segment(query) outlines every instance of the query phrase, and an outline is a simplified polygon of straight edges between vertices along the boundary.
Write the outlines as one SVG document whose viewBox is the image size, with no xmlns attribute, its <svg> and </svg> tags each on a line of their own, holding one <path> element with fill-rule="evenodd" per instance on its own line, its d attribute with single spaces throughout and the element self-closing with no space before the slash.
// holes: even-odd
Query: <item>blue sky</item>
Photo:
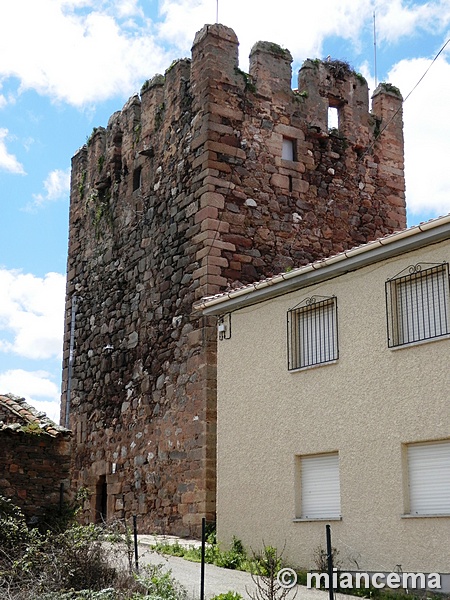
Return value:
<svg viewBox="0 0 450 600">
<path fill-rule="evenodd" d="M 272 41 L 289 49 L 294 57 L 294 77 L 305 58 L 326 57 L 347 61 L 365 76 L 373 90 L 374 80 L 392 82 L 407 97 L 450 36 L 450 0 L 431 0 L 425 3 L 403 0 L 322 0 L 303 2 L 296 0 L 118 0 L 17 0 L 0 4 L 0 392 L 21 395 L 57 420 L 60 388 L 65 272 L 67 249 L 70 160 L 78 148 L 83 145 L 95 126 L 106 126 L 109 117 L 155 73 L 164 73 L 174 59 L 189 56 L 194 34 L 206 23 L 215 22 L 217 7 L 220 22 L 234 29 L 240 41 L 240 67 L 247 71 L 249 49 L 258 40 Z M 408 225 L 412 225 L 450 212 L 450 43 L 405 103 L 404 108 Z M 377 74 L 374 69 L 373 11 L 376 15 L 377 49 Z"/>
</svg>

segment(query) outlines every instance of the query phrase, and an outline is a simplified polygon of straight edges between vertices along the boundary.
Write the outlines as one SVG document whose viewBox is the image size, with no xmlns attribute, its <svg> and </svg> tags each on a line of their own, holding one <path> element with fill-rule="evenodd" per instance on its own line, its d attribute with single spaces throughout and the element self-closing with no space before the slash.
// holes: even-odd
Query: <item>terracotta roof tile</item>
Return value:
<svg viewBox="0 0 450 600">
<path fill-rule="evenodd" d="M 7 424 L 0 420 L 0 432 L 4 430 L 17 431 L 21 431 L 24 425 L 38 425 L 42 432 L 54 437 L 70 435 L 71 431 L 58 425 L 48 418 L 44 412 L 37 411 L 35 408 L 28 404 L 24 398 L 17 397 L 10 394 L 0 395 L 0 409 L 12 415 Z"/>
</svg>

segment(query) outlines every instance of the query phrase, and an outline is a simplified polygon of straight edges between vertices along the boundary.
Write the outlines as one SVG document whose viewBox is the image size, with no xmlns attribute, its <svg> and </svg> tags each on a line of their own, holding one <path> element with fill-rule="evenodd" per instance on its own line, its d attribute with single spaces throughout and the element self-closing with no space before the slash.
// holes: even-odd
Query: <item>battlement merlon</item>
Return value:
<svg viewBox="0 0 450 600">
<path fill-rule="evenodd" d="M 195 112 L 208 113 L 220 106 L 226 118 L 230 111 L 223 104 L 224 97 L 233 90 L 238 94 L 253 94 L 261 103 L 266 99 L 280 102 L 280 94 L 286 103 L 293 105 L 297 101 L 295 109 L 310 127 L 317 128 L 324 133 L 328 132 L 328 110 L 330 106 L 338 111 L 339 131 L 353 146 L 363 148 L 371 144 L 373 134 L 378 132 L 379 128 L 369 110 L 368 86 L 364 78 L 350 68 L 348 64 L 338 60 L 324 61 L 307 59 L 299 71 L 297 94 L 291 88 L 292 71 L 291 67 L 292 57 L 289 51 L 272 42 L 260 41 L 253 46 L 250 55 L 250 73 L 246 74 L 238 68 L 238 40 L 233 30 L 220 24 L 206 25 L 196 34 L 192 49 L 192 58 L 175 61 L 166 71 L 165 76 L 157 75 L 142 85 L 140 102 L 137 95 L 125 104 L 122 113 L 133 113 L 125 118 L 117 112 L 110 120 L 107 130 L 112 130 L 119 119 L 123 134 L 135 135 L 138 129 L 141 142 L 151 146 L 150 135 L 157 129 L 162 119 L 176 121 L 185 107 L 188 94 Z M 398 99 L 390 91 L 392 86 L 383 88 L 379 87 L 374 96 L 374 116 L 378 119 L 384 119 L 390 110 L 389 103 L 398 103 Z M 241 115 L 235 110 L 234 115 L 239 122 Z M 389 97 L 380 102 L 379 94 Z M 400 111 L 398 118 L 401 127 L 402 116 Z M 398 144 L 403 144 L 402 134 Z"/>
</svg>

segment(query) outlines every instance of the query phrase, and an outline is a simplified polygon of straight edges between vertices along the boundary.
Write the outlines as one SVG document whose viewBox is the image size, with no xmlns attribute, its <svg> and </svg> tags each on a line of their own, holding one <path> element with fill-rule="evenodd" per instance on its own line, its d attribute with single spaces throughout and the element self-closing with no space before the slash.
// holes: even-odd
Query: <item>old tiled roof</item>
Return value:
<svg viewBox="0 0 450 600">
<path fill-rule="evenodd" d="M 39 427 L 42 433 L 48 434 L 52 437 L 57 437 L 71 434 L 70 430 L 56 424 L 46 416 L 45 412 L 40 412 L 26 402 L 24 398 L 17 397 L 10 394 L 5 395 L 0 395 L 0 413 L 11 415 L 6 419 L 6 423 L 0 419 L 0 432 L 5 430 L 16 431 L 23 431 L 24 426 Z"/>
</svg>

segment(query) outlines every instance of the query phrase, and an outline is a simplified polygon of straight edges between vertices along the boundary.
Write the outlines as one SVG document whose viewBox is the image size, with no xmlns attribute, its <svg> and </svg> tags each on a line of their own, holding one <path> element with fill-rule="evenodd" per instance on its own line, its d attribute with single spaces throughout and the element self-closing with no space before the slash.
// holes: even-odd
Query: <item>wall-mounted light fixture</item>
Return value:
<svg viewBox="0 0 450 600">
<path fill-rule="evenodd" d="M 219 340 L 230 339 L 231 335 L 231 313 L 227 313 L 218 317 L 218 336 Z"/>
</svg>

